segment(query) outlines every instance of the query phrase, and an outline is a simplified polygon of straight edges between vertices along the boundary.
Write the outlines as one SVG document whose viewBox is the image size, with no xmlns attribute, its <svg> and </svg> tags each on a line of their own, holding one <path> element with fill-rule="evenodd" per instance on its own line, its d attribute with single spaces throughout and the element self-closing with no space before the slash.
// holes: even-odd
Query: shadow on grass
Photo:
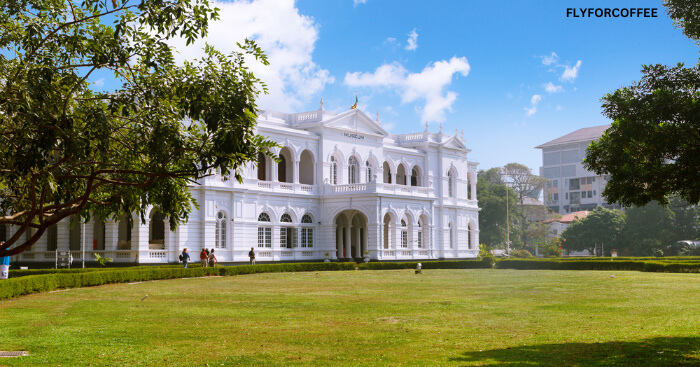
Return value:
<svg viewBox="0 0 700 367">
<path fill-rule="evenodd" d="M 463 362 L 467 365 L 517 365 L 540 366 L 608 366 L 612 365 L 623 366 L 700 366 L 700 338 L 692 337 L 660 337 L 638 341 L 615 341 L 600 343 L 576 343 L 544 344 L 529 346 L 521 346 L 504 349 L 488 350 L 480 352 L 466 352 L 462 356 L 451 359 L 454 362 Z"/>
</svg>

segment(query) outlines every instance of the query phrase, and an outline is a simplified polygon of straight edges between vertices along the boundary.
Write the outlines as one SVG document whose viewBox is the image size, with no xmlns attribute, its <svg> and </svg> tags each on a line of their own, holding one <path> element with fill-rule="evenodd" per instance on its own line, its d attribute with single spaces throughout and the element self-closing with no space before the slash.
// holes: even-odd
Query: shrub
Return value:
<svg viewBox="0 0 700 367">
<path fill-rule="evenodd" d="M 517 258 L 530 258 L 534 256 L 528 251 L 523 249 L 519 250 L 511 251 L 510 256 Z"/>
</svg>

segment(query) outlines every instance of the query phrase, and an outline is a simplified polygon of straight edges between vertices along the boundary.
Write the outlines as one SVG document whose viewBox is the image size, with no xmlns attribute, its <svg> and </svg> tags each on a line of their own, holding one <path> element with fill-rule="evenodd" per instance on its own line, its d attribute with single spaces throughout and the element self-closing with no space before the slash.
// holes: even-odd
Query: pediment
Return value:
<svg viewBox="0 0 700 367">
<path fill-rule="evenodd" d="M 381 136 L 383 137 L 389 135 L 377 122 L 373 120 L 359 109 L 353 109 L 339 114 L 328 120 L 324 121 L 322 125 L 325 127 L 329 127 L 359 134 L 365 134 Z"/>
<path fill-rule="evenodd" d="M 470 151 L 469 150 L 456 136 L 452 136 L 442 143 L 445 148 L 450 148 L 460 150 Z"/>
</svg>

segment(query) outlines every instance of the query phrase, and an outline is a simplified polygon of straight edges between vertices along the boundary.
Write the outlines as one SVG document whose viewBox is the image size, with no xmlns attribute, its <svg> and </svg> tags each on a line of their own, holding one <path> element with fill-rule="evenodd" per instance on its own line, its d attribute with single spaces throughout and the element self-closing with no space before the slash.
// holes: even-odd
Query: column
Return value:
<svg viewBox="0 0 700 367">
<path fill-rule="evenodd" d="M 363 257 L 361 246 L 360 228 L 359 227 L 355 228 L 354 227 L 356 242 L 355 247 L 356 245 L 356 250 L 355 257 Z"/>
<path fill-rule="evenodd" d="M 350 227 L 346 227 L 344 228 L 345 236 L 345 253 L 347 258 L 352 258 L 351 247 L 351 229 Z"/>
<path fill-rule="evenodd" d="M 293 183 L 295 184 L 299 184 L 299 160 L 294 160 L 293 163 Z"/>
</svg>

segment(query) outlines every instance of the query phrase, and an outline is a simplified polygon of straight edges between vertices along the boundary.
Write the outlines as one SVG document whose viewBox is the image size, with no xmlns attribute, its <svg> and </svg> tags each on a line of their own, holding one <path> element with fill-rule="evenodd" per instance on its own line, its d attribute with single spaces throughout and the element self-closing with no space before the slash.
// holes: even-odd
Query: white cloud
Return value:
<svg viewBox="0 0 700 367">
<path fill-rule="evenodd" d="M 353 1 L 355 7 L 360 4 L 364 4 L 368 1 L 366 0 L 353 0 Z"/>
<path fill-rule="evenodd" d="M 575 79 L 577 78 L 578 72 L 582 63 L 581 59 L 580 61 L 579 59 L 574 67 L 564 66 L 565 69 L 561 77 L 561 80 L 569 81 L 571 82 Z"/>
<path fill-rule="evenodd" d="M 425 105 L 419 109 L 422 121 L 441 122 L 445 120 L 445 110 L 451 111 L 451 107 L 457 97 L 457 93 L 450 91 L 444 92 L 445 88 L 451 84 L 453 76 L 456 72 L 466 77 L 470 70 L 470 66 L 466 58 L 456 56 L 447 61 L 439 61 L 427 66 L 419 73 L 410 73 L 400 64 L 396 62 L 382 65 L 373 72 L 363 73 L 359 72 L 347 73 L 344 81 L 346 85 L 355 87 L 387 88 L 396 90 L 401 96 L 402 103 L 409 103 L 421 99 L 425 101 Z"/>
<path fill-rule="evenodd" d="M 105 83 L 104 84 L 105 80 L 104 78 L 97 79 L 99 80 L 94 81 L 94 85 L 97 87 L 103 87 Z"/>
<path fill-rule="evenodd" d="M 418 46 L 417 43 L 418 33 L 417 35 L 416 30 L 415 28 L 409 33 L 409 37 L 407 41 L 407 46 L 406 44 L 405 49 L 411 51 L 416 50 Z"/>
<path fill-rule="evenodd" d="M 396 38 L 390 37 L 388 37 L 384 42 L 384 43 L 388 43 L 392 44 L 396 42 Z"/>
<path fill-rule="evenodd" d="M 270 62 L 269 66 L 262 65 L 251 58 L 247 59 L 247 64 L 256 76 L 268 85 L 269 95 L 259 95 L 258 107 L 286 111 L 293 111 L 302 107 L 315 94 L 323 90 L 325 85 L 334 81 L 328 70 L 323 69 L 313 62 L 312 55 L 318 36 L 318 29 L 313 18 L 300 14 L 294 4 L 294 0 L 256 0 L 252 1 L 212 2 L 211 6 L 219 8 L 220 20 L 210 23 L 209 33 L 206 39 L 200 40 L 186 48 L 184 39 L 175 40 L 173 44 L 180 53 L 175 55 L 179 62 L 203 56 L 202 49 L 206 41 L 225 54 L 238 50 L 235 42 L 241 42 L 246 38 L 254 39 L 266 53 Z"/>
<path fill-rule="evenodd" d="M 542 96 L 536 94 L 531 97 L 531 107 L 525 107 L 524 109 L 526 112 L 526 116 L 530 116 L 534 115 L 537 111 L 537 107 L 538 103 L 542 100 Z"/>
<path fill-rule="evenodd" d="M 557 54 L 555 52 L 551 52 L 553 53 L 549 56 L 542 56 L 542 62 L 545 66 L 546 65 L 556 64 L 559 58 Z"/>
<path fill-rule="evenodd" d="M 562 86 L 556 85 L 550 82 L 549 82 L 544 85 L 545 92 L 552 93 L 562 92 L 563 90 Z"/>
</svg>

